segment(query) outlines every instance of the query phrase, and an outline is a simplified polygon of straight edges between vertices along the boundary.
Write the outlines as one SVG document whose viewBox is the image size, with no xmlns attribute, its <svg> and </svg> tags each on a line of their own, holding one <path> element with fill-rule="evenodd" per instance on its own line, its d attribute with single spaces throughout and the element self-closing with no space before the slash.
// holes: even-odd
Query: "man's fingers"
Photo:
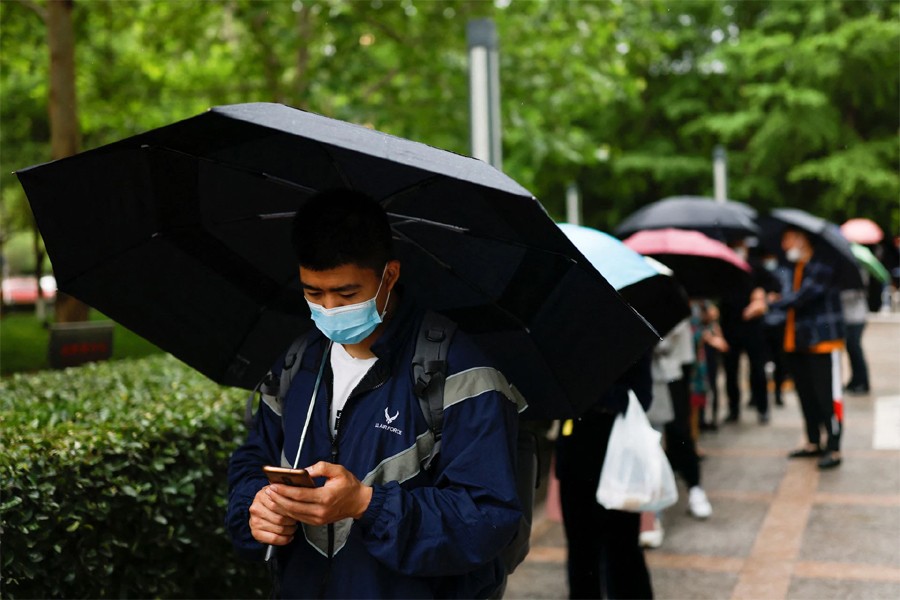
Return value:
<svg viewBox="0 0 900 600">
<path fill-rule="evenodd" d="M 270 499 L 277 502 L 280 499 L 288 499 L 295 502 L 315 502 L 320 492 L 321 488 L 311 488 L 279 484 L 277 485 L 271 485 L 264 489 L 265 496 Z"/>
<path fill-rule="evenodd" d="M 321 488 L 316 489 L 306 488 L 297 488 L 290 486 L 273 486 L 268 495 L 268 501 L 273 502 L 273 510 L 278 513 L 286 515 L 291 519 L 314 525 L 326 524 L 325 516 L 327 512 L 326 506 L 331 504 L 330 494 Z M 294 499 L 299 496 L 304 499 Z"/>
<path fill-rule="evenodd" d="M 293 539 L 293 535 L 288 536 L 286 535 L 281 535 L 261 530 L 251 530 L 255 540 L 263 544 L 275 546 L 283 546 L 289 544 Z"/>
<path fill-rule="evenodd" d="M 274 523 L 258 516 L 252 515 L 249 520 L 249 524 L 253 538 L 262 543 L 272 545 L 285 545 L 291 542 L 297 530 L 297 524 L 284 525 Z"/>
<path fill-rule="evenodd" d="M 290 525 L 295 523 L 296 519 L 292 518 L 276 501 L 273 496 L 267 493 L 260 493 L 251 505 L 250 510 L 251 517 L 255 516 L 263 520 L 279 525 Z"/>
<path fill-rule="evenodd" d="M 264 491 L 260 491 L 255 498 L 249 509 L 249 524 L 252 535 L 257 541 L 266 544 L 278 546 L 286 545 L 292 541 L 297 529 L 297 521 L 272 509 L 276 506 Z"/>
<path fill-rule="evenodd" d="M 306 469 L 312 477 L 324 477 L 328 479 L 335 477 L 343 473 L 346 473 L 346 469 L 342 466 L 324 461 L 319 461 Z"/>
</svg>

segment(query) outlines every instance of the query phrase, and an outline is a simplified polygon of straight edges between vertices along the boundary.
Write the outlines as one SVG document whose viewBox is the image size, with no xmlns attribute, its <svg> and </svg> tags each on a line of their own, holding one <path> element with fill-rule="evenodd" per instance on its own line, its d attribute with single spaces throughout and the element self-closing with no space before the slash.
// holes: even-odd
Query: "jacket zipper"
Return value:
<svg viewBox="0 0 900 600">
<path fill-rule="evenodd" d="M 348 406 L 351 399 L 363 393 L 377 389 L 383 386 L 387 379 L 387 377 L 370 388 L 358 391 L 354 390 L 348 398 L 343 410 L 338 411 L 335 421 L 334 432 L 328 429 L 331 444 L 330 455 L 332 464 L 337 464 L 339 453 L 339 448 L 338 443 L 340 438 L 341 428 L 341 423 Z M 327 552 L 328 565 L 325 576 L 322 582 L 319 597 L 323 598 L 330 578 L 332 563 L 334 557 L 335 535 L 334 523 L 330 523 L 327 527 L 328 543 L 328 554 Z M 329 396 L 329 414 L 331 409 L 331 405 L 333 398 Z"/>
</svg>

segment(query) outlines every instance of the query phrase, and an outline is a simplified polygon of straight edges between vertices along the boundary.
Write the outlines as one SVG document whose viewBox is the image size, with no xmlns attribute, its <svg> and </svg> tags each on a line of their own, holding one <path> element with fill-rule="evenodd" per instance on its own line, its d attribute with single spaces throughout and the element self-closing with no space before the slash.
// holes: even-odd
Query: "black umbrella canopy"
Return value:
<svg viewBox="0 0 900 600">
<path fill-rule="evenodd" d="M 841 289 L 857 289 L 865 287 L 862 281 L 859 264 L 852 252 L 849 241 L 843 236 L 838 225 L 799 209 L 791 208 L 771 210 L 771 219 L 764 222 L 769 229 L 768 238 L 780 238 L 781 233 L 786 227 L 791 226 L 811 234 L 815 253 L 835 269 L 835 284 Z"/>
<path fill-rule="evenodd" d="M 637 282 L 618 291 L 622 297 L 650 322 L 659 334 L 664 337 L 677 325 L 691 314 L 688 296 L 683 287 L 673 276 L 661 274 Z"/>
<path fill-rule="evenodd" d="M 390 214 L 406 287 L 426 305 L 449 314 L 476 338 L 529 400 L 531 417 L 573 416 L 594 402 L 601 392 L 658 338 L 580 255 L 526 189 L 483 162 L 274 103 L 216 107 L 206 113 L 78 155 L 18 172 L 52 261 L 60 289 L 88 303 L 220 383 L 251 389 L 293 338 L 312 326 L 298 281 L 297 267 L 289 241 L 290 220 L 302 201 L 319 190 L 342 187 L 363 191 L 379 201 Z"/>
<path fill-rule="evenodd" d="M 617 236 L 624 238 L 638 231 L 673 228 L 699 231 L 711 237 L 725 241 L 757 234 L 759 229 L 754 221 L 756 210 L 743 203 L 732 201 L 719 202 L 711 198 L 696 196 L 676 196 L 663 199 L 645 206 L 628 216 L 615 230 Z"/>
</svg>

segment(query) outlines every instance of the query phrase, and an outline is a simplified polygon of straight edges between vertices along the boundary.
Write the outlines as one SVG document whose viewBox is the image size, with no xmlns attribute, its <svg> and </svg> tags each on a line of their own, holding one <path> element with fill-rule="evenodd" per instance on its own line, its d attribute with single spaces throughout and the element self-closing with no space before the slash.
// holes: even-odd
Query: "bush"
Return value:
<svg viewBox="0 0 900 600">
<path fill-rule="evenodd" d="M 16 376 L 0 381 L 0 516 L 4 597 L 92 597 L 260 597 L 268 594 L 268 580 L 263 564 L 242 562 L 234 556 L 223 523 L 227 494 L 226 474 L 228 457 L 245 434 L 241 416 L 244 392 L 220 387 L 169 356 L 158 356 L 144 359 L 94 364 L 75 369 Z"/>
</svg>

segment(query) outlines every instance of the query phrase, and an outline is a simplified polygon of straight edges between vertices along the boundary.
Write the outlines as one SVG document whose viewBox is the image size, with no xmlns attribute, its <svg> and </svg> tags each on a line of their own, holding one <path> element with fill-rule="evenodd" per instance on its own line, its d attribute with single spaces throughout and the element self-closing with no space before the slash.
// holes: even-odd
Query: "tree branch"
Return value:
<svg viewBox="0 0 900 600">
<path fill-rule="evenodd" d="M 365 14 L 365 22 L 371 26 L 379 30 L 402 46 L 407 46 L 407 41 L 394 30 L 385 24 L 374 19 L 369 14 Z"/>
<path fill-rule="evenodd" d="M 29 9 L 39 16 L 42 20 L 46 22 L 47 17 L 47 13 L 44 7 L 39 4 L 33 0 L 15 0 L 20 4 L 25 7 Z"/>
<path fill-rule="evenodd" d="M 361 96 L 362 98 L 366 98 L 378 91 L 392 80 L 396 76 L 400 69 L 395 67 L 389 70 L 384 76 L 364 90 Z"/>
</svg>

